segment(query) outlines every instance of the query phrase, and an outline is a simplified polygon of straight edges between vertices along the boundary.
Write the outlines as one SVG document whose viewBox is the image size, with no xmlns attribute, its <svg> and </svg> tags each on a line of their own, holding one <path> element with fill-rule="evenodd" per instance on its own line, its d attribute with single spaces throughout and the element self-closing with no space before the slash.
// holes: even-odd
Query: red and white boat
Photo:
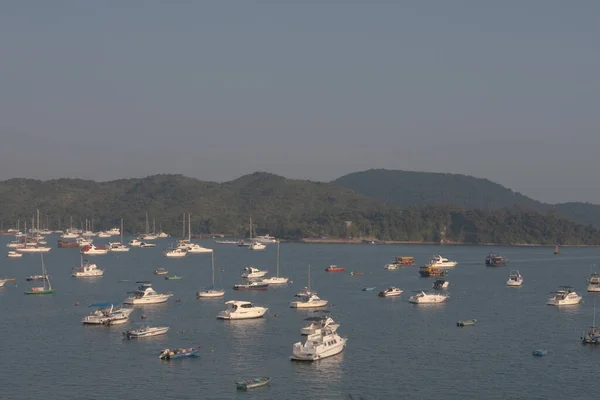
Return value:
<svg viewBox="0 0 600 400">
<path fill-rule="evenodd" d="M 330 265 L 329 267 L 325 269 L 325 271 L 330 272 L 341 272 L 345 271 L 345 268 L 341 267 L 339 267 L 336 265 Z"/>
<path fill-rule="evenodd" d="M 81 254 L 90 255 L 103 255 L 108 253 L 109 249 L 106 248 L 101 246 L 96 246 L 93 244 L 92 244 L 84 246 L 81 250 Z"/>
</svg>

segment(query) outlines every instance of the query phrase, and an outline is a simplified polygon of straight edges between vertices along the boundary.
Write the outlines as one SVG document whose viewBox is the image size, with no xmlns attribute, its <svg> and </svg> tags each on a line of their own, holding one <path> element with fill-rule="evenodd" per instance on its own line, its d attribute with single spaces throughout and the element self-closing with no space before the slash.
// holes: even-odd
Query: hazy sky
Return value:
<svg viewBox="0 0 600 400">
<path fill-rule="evenodd" d="M 0 179 L 74 177 L 102 180 L 177 172 L 206 180 L 226 181 L 260 169 L 296 179 L 329 180 L 350 172 L 376 168 L 462 173 L 487 178 L 540 200 L 550 202 L 576 200 L 600 203 L 600 1 L 528 0 L 474 1 L 284 1 L 159 1 L 3 0 L 0 6 Z"/>
</svg>

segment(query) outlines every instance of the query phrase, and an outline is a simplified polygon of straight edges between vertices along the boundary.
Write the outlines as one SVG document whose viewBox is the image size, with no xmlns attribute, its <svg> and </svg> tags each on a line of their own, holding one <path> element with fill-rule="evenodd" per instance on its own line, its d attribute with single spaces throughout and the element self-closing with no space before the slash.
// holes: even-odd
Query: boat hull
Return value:
<svg viewBox="0 0 600 400">
<path fill-rule="evenodd" d="M 167 302 L 170 296 L 168 297 L 157 299 L 136 299 L 126 298 L 123 302 L 123 304 L 136 305 L 158 304 L 159 304 Z"/>
<path fill-rule="evenodd" d="M 267 377 L 260 377 L 262 378 L 257 378 L 251 379 L 244 381 L 240 381 L 236 382 L 236 385 L 239 390 L 245 390 L 252 389 L 265 386 L 269 384 L 271 378 Z"/>
<path fill-rule="evenodd" d="M 311 362 L 334 356 L 340 353 L 344 350 L 347 340 L 347 339 L 342 338 L 340 343 L 336 346 L 332 346 L 326 350 L 320 353 L 316 354 L 307 352 L 302 349 L 302 346 L 297 346 L 300 342 L 296 343 L 291 357 L 291 361 L 304 361 Z"/>
<path fill-rule="evenodd" d="M 52 290 L 33 291 L 25 291 L 24 294 L 27 295 L 42 295 L 53 294 L 57 291 L 52 289 Z"/>
<path fill-rule="evenodd" d="M 151 331 L 143 332 L 133 331 L 135 330 L 124 332 L 124 335 L 129 339 L 144 338 L 157 336 L 165 334 L 169 331 L 169 327 L 163 327 L 165 328 L 156 329 Z"/>
<path fill-rule="evenodd" d="M 252 310 L 254 311 L 232 313 L 225 311 L 220 312 L 217 316 L 217 319 L 226 320 L 236 320 L 251 319 L 262 318 L 266 313 L 269 310 L 265 308 L 261 310 Z"/>
<path fill-rule="evenodd" d="M 307 308 L 316 308 L 323 307 L 327 306 L 328 302 L 327 300 L 319 300 L 321 301 L 308 302 L 298 301 L 294 301 L 290 303 L 290 307 L 293 308 L 300 308 L 298 309 Z"/>
<path fill-rule="evenodd" d="M 549 299 L 546 304 L 552 306 L 558 306 L 573 305 L 577 305 L 581 302 L 582 298 L 580 297 L 577 299 L 569 299 L 561 300 Z"/>
<path fill-rule="evenodd" d="M 207 291 L 199 292 L 195 295 L 200 298 L 210 298 L 223 297 L 225 293 L 224 291 L 215 290 L 213 291 Z"/>
</svg>

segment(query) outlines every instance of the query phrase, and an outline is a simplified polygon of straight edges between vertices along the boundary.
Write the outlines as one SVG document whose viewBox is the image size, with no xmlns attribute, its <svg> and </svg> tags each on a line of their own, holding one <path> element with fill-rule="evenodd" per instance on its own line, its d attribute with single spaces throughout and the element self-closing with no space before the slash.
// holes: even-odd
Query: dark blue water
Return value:
<svg viewBox="0 0 600 400">
<path fill-rule="evenodd" d="M 88 257 L 107 271 L 102 279 L 70 278 L 70 269 L 80 264 L 78 249 L 54 249 L 43 257 L 57 293 L 50 296 L 24 296 L 23 291 L 32 286 L 24 277 L 40 273 L 40 255 L 28 254 L 14 261 L 1 256 L 0 276 L 18 278 L 0 289 L 0 334 L 3 354 L 0 358 L 0 398 L 117 399 L 126 397 L 152 399 L 218 399 L 241 398 L 264 399 L 372 399 L 393 398 L 428 399 L 589 399 L 596 391 L 600 349 L 581 345 L 579 338 L 592 321 L 593 296 L 584 291 L 591 264 L 598 262 L 598 248 L 564 248 L 559 257 L 552 255 L 553 248 L 499 248 L 456 246 L 313 245 L 285 243 L 281 245 L 281 275 L 291 277 L 293 284 L 260 292 L 238 292 L 231 290 L 246 263 L 275 272 L 276 247 L 270 244 L 263 253 L 205 241 L 204 246 L 215 248 L 217 283 L 226 287 L 226 298 L 196 300 L 195 292 L 210 282 L 210 254 L 190 255 L 182 259 L 165 259 L 160 252 L 172 242 L 164 238 L 156 249 L 133 249 L 128 253 Z M 307 284 L 307 265 L 311 264 L 312 288 L 329 301 L 333 318 L 341 324 L 340 334 L 350 339 L 343 354 L 311 364 L 289 362 L 293 343 L 301 339 L 299 331 L 310 312 L 291 309 L 287 306 L 293 295 Z M 131 324 L 111 327 L 82 326 L 80 322 L 92 302 L 121 301 L 135 286 L 135 280 L 151 280 L 158 292 L 172 291 L 175 297 L 165 305 L 146 306 L 133 314 Z M 384 270 L 383 265 L 399 255 L 414 256 L 419 266 L 438 253 L 460 264 L 449 273 L 451 299 L 445 305 L 411 305 L 407 300 L 413 290 L 430 289 L 434 279 L 418 277 L 417 266 L 397 271 Z M 227 322 L 214 318 L 230 299 L 247 300 L 270 307 L 265 319 Z M 571 285 L 584 296 L 584 304 L 560 308 L 544 305 L 558 285 Z M 123 340 L 121 332 L 142 322 L 172 327 L 167 336 L 137 340 Z M 157 356 L 164 347 L 188 347 L 203 346 L 198 358 L 163 362 Z M 260 375 L 272 376 L 270 387 L 237 393 L 234 380 Z M 507 268 L 484 268 L 484 256 L 493 250 L 513 260 Z M 511 268 L 519 269 L 526 280 L 522 288 L 507 288 L 506 281 Z M 391 284 L 406 291 L 399 298 L 378 298 L 376 292 Z M 184 277 L 182 281 L 167 281 L 152 274 L 159 266 Z M 476 327 L 456 328 L 458 319 L 478 319 Z M 332 263 L 347 268 L 344 273 L 328 273 L 323 270 Z M 550 350 L 547 357 L 532 357 L 531 351 L 540 348 Z M 363 286 L 377 286 L 374 292 L 361 292 Z M 364 276 L 350 276 L 349 271 L 364 271 Z M 10 238 L 0 238 L 2 249 Z"/>
</svg>

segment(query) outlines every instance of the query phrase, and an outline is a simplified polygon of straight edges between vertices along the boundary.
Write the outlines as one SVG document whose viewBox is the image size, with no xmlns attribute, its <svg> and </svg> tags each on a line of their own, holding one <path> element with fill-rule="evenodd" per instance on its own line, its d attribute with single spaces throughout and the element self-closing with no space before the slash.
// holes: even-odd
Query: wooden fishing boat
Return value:
<svg viewBox="0 0 600 400">
<path fill-rule="evenodd" d="M 468 320 L 458 321 L 457 324 L 458 327 L 472 326 L 476 324 L 477 322 L 477 320 L 475 319 L 470 319 L 472 320 Z"/>
<path fill-rule="evenodd" d="M 336 265 L 331 265 L 325 269 L 325 271 L 330 272 L 341 272 L 345 271 L 345 268 L 343 267 L 339 267 Z"/>
<path fill-rule="evenodd" d="M 270 377 L 265 376 L 263 377 L 258 377 L 240 381 L 236 381 L 237 388 L 241 390 L 246 390 L 250 389 L 264 386 L 268 385 L 270 381 Z"/>
<path fill-rule="evenodd" d="M 58 240 L 57 243 L 57 247 L 60 248 L 77 248 L 79 247 L 79 243 L 72 241 L 62 240 Z"/>
<path fill-rule="evenodd" d="M 188 348 L 180 348 L 173 350 L 165 349 L 160 353 L 159 358 L 163 360 L 167 360 L 183 358 L 195 356 L 199 351 L 203 347 L 199 346 L 198 347 Z"/>
<path fill-rule="evenodd" d="M 420 266 L 419 273 L 422 277 L 437 276 L 445 276 L 447 273 L 447 271 L 439 267 L 435 267 L 430 265 L 426 265 L 421 267 Z"/>
</svg>

